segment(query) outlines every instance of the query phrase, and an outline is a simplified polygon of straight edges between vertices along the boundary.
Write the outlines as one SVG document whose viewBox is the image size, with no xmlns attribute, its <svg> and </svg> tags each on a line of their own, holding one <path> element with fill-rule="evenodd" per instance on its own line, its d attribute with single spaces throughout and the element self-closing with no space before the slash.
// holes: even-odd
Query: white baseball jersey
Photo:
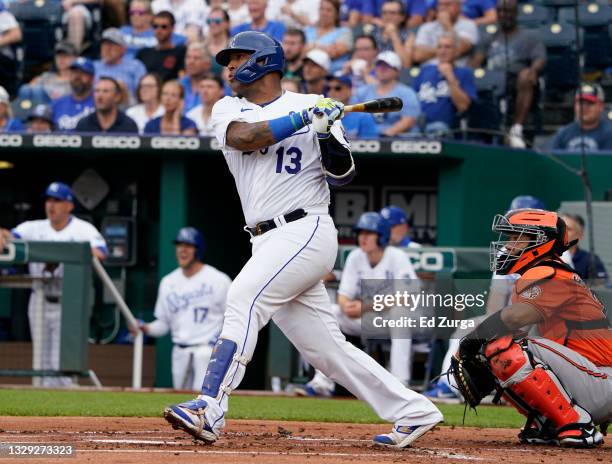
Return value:
<svg viewBox="0 0 612 464">
<path fill-rule="evenodd" d="M 226 145 L 226 132 L 230 123 L 236 121 L 253 123 L 277 118 L 314 106 L 319 96 L 312 94 L 301 94 L 285 91 L 279 98 L 262 107 L 241 97 L 225 97 L 215 104 L 212 111 L 212 123 L 215 135 L 221 147 L 230 170 L 235 179 L 247 225 L 253 227 L 256 223 L 286 214 L 300 208 L 328 207 L 330 200 L 329 188 L 322 170 L 320 149 L 315 131 L 308 125 L 280 142 L 259 150 L 248 152 L 243 152 Z"/>
<path fill-rule="evenodd" d="M 395 247 L 389 246 L 385 248 L 383 256 L 381 260 L 376 266 L 372 267 L 368 260 L 367 254 L 359 248 L 352 250 L 348 256 L 344 267 L 338 291 L 338 293 L 352 299 L 360 299 L 361 291 L 361 279 L 384 279 L 388 280 L 397 279 L 409 279 L 416 282 L 418 278 L 411 262 L 409 258 L 405 252 Z"/>
<path fill-rule="evenodd" d="M 215 343 L 222 328 L 226 304 L 226 299 L 231 280 L 227 275 L 207 263 L 199 272 L 189 278 L 184 275 L 182 269 L 178 268 L 163 278 L 159 287 L 158 296 L 154 312 L 155 318 L 165 324 L 172 334 L 172 339 L 175 344 L 192 345 Z"/>
<path fill-rule="evenodd" d="M 90 223 L 76 217 L 71 216 L 67 225 L 61 230 L 55 230 L 48 219 L 36 220 L 23 222 L 10 231 L 14 237 L 28 241 L 46 241 L 69 242 L 89 242 L 92 248 L 98 249 L 107 255 L 107 248 L 105 240 L 95 227 Z M 45 263 L 35 263 L 29 263 L 29 271 L 31 275 L 35 277 L 50 276 L 48 272 L 43 272 L 46 265 Z M 45 285 L 45 293 L 55 296 L 61 296 L 61 283 L 56 281 L 55 284 Z M 59 278 L 63 277 L 63 266 L 61 265 L 53 272 L 53 276 Z"/>
</svg>

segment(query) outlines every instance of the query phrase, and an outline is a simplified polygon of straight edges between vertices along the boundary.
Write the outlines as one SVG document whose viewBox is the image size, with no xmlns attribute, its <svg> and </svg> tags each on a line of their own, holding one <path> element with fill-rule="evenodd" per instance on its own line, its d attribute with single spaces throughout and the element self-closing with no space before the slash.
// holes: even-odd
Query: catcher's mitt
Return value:
<svg viewBox="0 0 612 464">
<path fill-rule="evenodd" d="M 456 380 L 457 386 L 469 406 L 473 408 L 480 404 L 481 400 L 493 391 L 496 387 L 496 381 L 485 360 L 481 355 L 465 354 L 461 352 L 451 358 L 451 372 Z"/>
</svg>

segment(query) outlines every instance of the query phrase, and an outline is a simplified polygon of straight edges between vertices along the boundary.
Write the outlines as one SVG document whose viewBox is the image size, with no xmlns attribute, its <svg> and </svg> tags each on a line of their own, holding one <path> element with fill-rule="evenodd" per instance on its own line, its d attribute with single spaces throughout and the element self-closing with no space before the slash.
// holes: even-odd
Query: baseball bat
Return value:
<svg viewBox="0 0 612 464">
<path fill-rule="evenodd" d="M 400 111 L 403 107 L 403 102 L 401 98 L 395 97 L 388 97 L 371 100 L 366 102 L 344 106 L 344 113 L 355 112 L 382 113 Z"/>
</svg>

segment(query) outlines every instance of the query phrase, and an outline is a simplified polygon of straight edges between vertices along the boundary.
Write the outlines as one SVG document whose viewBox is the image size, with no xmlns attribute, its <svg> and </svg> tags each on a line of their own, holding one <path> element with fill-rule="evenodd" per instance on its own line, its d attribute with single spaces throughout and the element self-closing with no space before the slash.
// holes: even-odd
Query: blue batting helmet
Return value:
<svg viewBox="0 0 612 464">
<path fill-rule="evenodd" d="M 393 205 L 389 205 L 381 209 L 380 213 L 382 217 L 386 219 L 389 223 L 391 227 L 401 224 L 408 224 L 408 217 L 403 209 L 399 207 Z"/>
<path fill-rule="evenodd" d="M 192 227 L 185 227 L 180 229 L 173 243 L 176 244 L 186 244 L 194 246 L 196 249 L 196 258 L 201 261 L 203 260 L 204 246 L 204 240 L 203 236 L 200 231 Z"/>
<path fill-rule="evenodd" d="M 244 84 L 249 84 L 257 80 L 266 74 L 276 71 L 283 75 L 285 62 L 284 53 L 281 45 L 278 41 L 264 33 L 256 31 L 246 31 L 237 34 L 231 38 L 228 47 L 217 54 L 216 59 L 217 63 L 223 66 L 228 66 L 230 59 L 230 53 L 239 51 L 251 53 L 249 60 L 240 66 L 236 71 L 234 77 L 240 82 Z"/>
<path fill-rule="evenodd" d="M 385 248 L 388 244 L 390 239 L 390 224 L 382 215 L 376 212 L 366 212 L 361 215 L 354 228 L 355 232 L 359 233 L 362 230 L 378 233 L 378 245 Z"/>
<path fill-rule="evenodd" d="M 546 210 L 546 206 L 542 200 L 533 196 L 527 195 L 521 195 L 523 196 L 518 196 L 513 199 L 509 207 L 509 210 L 524 209 L 539 209 Z"/>
</svg>

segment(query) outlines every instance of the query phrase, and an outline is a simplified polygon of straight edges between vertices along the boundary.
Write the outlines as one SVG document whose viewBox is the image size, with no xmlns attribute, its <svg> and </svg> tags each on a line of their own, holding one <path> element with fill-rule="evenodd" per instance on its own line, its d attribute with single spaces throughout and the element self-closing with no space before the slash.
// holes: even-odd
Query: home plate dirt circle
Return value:
<svg viewBox="0 0 612 464">
<path fill-rule="evenodd" d="M 538 447 L 519 445 L 516 438 L 517 430 L 456 427 L 439 427 L 416 442 L 414 447 L 403 450 L 392 450 L 372 445 L 372 435 L 389 431 L 386 425 L 234 420 L 230 420 L 222 438 L 213 445 L 195 444 L 188 435 L 173 429 L 161 418 L 47 417 L 0 417 L 0 443 L 13 443 L 75 445 L 77 457 L 63 458 L 27 458 L 27 463 L 48 463 L 59 462 L 104 464 L 109 463 L 137 464 L 142 463 L 242 463 L 262 464 L 275 463 L 308 464 L 421 462 L 460 463 L 470 462 L 495 463 L 565 463 L 612 462 L 612 446 L 608 444 L 594 450 L 576 450 L 542 446 Z M 14 458 L 0 459 L 3 463 Z"/>
</svg>

